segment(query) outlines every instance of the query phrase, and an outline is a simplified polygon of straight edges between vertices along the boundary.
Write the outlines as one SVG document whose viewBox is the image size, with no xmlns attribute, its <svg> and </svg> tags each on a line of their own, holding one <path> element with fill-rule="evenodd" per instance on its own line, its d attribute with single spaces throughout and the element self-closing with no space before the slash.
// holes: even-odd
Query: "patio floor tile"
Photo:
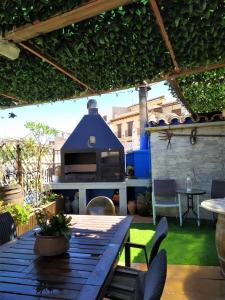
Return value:
<svg viewBox="0 0 225 300">
<path fill-rule="evenodd" d="M 225 299 L 225 279 L 221 276 L 219 267 L 209 266 L 200 266 L 178 265 L 168 265 L 168 270 L 167 279 L 163 295 L 161 299 L 165 300 L 220 300 Z M 132 264 L 132 266 L 140 269 L 145 270 L 145 264 Z"/>
</svg>

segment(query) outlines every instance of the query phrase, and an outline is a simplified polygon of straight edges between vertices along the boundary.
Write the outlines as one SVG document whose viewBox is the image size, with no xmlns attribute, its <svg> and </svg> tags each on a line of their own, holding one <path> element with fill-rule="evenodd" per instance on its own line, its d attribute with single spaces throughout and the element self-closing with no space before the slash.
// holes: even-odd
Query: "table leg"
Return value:
<svg viewBox="0 0 225 300">
<path fill-rule="evenodd" d="M 198 216 L 195 210 L 194 209 L 194 195 L 190 195 L 190 199 L 191 203 L 189 207 L 189 208 L 195 216 L 198 222 Z M 198 196 L 197 194 L 196 196 Z"/>
<path fill-rule="evenodd" d="M 218 219 L 216 227 L 216 244 L 217 252 L 221 268 L 221 273 L 224 278 L 225 278 L 225 215 L 221 214 L 218 214 Z"/>
<path fill-rule="evenodd" d="M 131 265 L 131 260 L 130 251 L 130 247 L 125 244 L 125 265 L 126 267 L 130 267 Z M 129 233 L 127 240 L 127 242 L 130 242 L 130 235 Z"/>
<path fill-rule="evenodd" d="M 188 216 L 189 210 L 189 195 L 187 195 L 187 208 L 185 212 L 183 213 L 182 218 L 184 219 L 187 214 Z"/>
<path fill-rule="evenodd" d="M 200 197 L 201 196 L 197 195 L 197 203 L 196 201 L 197 205 L 196 203 L 197 207 L 197 225 L 200 226 Z"/>
</svg>

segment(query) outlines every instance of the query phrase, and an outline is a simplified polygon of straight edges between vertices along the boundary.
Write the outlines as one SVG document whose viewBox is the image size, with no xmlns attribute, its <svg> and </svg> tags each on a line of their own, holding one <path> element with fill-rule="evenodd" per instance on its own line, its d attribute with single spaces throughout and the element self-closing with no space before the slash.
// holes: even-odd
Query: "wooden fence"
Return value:
<svg viewBox="0 0 225 300">
<path fill-rule="evenodd" d="M 61 211 L 64 211 L 64 199 L 57 199 L 57 200 L 50 203 L 42 207 L 42 209 L 44 209 L 50 213 L 54 215 L 55 215 Z M 28 224 L 21 224 L 17 226 L 17 235 L 19 236 L 34 228 L 37 224 L 37 222 L 35 214 L 34 213 L 30 215 L 30 220 L 29 218 Z"/>
</svg>

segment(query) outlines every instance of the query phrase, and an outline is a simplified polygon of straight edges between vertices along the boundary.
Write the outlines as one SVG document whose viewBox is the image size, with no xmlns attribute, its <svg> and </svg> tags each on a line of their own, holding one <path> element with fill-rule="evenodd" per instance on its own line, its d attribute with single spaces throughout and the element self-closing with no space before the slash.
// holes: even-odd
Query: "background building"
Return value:
<svg viewBox="0 0 225 300">
<path fill-rule="evenodd" d="M 108 123 L 112 130 L 119 139 L 124 146 L 126 152 L 129 151 L 139 149 L 140 145 L 140 125 L 139 104 L 137 104 L 127 107 L 112 107 L 112 110 L 103 116 L 106 122 Z M 176 98 L 166 98 L 165 96 L 161 96 L 147 101 L 146 113 L 148 117 L 148 121 L 157 122 L 162 119 L 169 123 L 172 118 L 183 116 L 187 116 L 188 113 L 184 106 L 177 102 Z"/>
</svg>

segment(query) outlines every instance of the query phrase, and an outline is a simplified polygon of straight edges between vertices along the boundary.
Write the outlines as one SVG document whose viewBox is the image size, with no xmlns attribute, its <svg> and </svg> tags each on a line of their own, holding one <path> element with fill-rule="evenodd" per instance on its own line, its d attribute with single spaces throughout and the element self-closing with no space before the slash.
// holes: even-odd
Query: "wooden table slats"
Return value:
<svg viewBox="0 0 225 300">
<path fill-rule="evenodd" d="M 101 299 L 108 284 L 108 282 L 118 261 L 119 253 L 129 236 L 129 229 L 132 221 L 132 217 L 112 216 L 88 216 L 72 215 L 73 232 L 68 253 L 55 257 L 39 257 L 35 255 L 33 249 L 35 238 L 32 231 L 27 233 L 19 239 L 1 246 L 0 249 L 0 299 L 19 300 L 17 299 L 32 300 L 54 299 L 83 300 L 90 300 Z"/>
</svg>

